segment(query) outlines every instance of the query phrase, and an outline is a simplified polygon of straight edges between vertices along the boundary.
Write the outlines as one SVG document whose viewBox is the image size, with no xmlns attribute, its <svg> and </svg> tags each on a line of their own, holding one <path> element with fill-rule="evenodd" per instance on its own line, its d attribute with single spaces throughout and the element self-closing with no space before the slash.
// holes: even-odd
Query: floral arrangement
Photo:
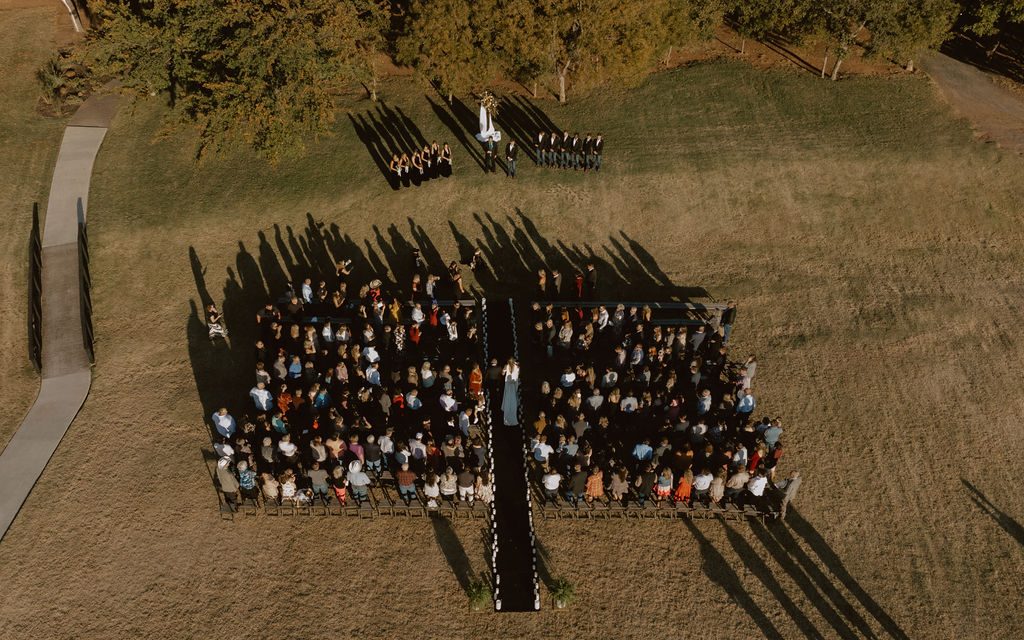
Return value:
<svg viewBox="0 0 1024 640">
<path fill-rule="evenodd" d="M 498 102 L 494 95 L 488 91 L 484 91 L 480 101 L 481 105 L 486 109 L 488 113 L 492 114 L 496 113 Z"/>
</svg>

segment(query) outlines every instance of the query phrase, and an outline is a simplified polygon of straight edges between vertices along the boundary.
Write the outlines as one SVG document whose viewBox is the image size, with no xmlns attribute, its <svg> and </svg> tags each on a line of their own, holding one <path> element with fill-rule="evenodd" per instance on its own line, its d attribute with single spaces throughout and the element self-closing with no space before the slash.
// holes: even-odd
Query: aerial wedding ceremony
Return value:
<svg viewBox="0 0 1024 640">
<path fill-rule="evenodd" d="M 1024 511 L 1009 464 L 1022 449 L 1011 387 L 1024 359 L 1015 299 L 1023 254 L 1024 12 L 1014 1 L 946 0 L 793 2 L 449 0 L 239 0 L 229 3 L 108 0 L 0 0 L 0 157 L 7 168 L 0 190 L 7 217 L 1 302 L 6 310 L 0 439 L 0 635 L 5 639 L 257 637 L 488 638 L 1012 638 L 1024 633 L 1016 608 L 1024 597 Z"/>
</svg>

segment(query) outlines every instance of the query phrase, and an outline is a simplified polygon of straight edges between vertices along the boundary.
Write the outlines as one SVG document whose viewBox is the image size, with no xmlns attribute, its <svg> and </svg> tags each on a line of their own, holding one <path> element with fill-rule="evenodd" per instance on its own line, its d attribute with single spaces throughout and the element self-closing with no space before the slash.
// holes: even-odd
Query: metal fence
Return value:
<svg viewBox="0 0 1024 640">
<path fill-rule="evenodd" d="M 83 345 L 88 355 L 90 363 L 95 363 L 94 344 L 94 332 L 92 319 L 91 286 L 91 280 L 89 270 L 89 253 L 86 224 L 84 220 L 80 220 L 78 227 L 79 282 L 80 298 L 80 312 L 82 327 Z"/>
<path fill-rule="evenodd" d="M 33 203 L 33 217 L 29 243 L 28 311 L 27 318 L 29 357 L 37 373 L 41 372 L 42 328 L 41 289 L 41 268 L 42 254 L 41 235 L 39 223 L 38 203 Z"/>
</svg>

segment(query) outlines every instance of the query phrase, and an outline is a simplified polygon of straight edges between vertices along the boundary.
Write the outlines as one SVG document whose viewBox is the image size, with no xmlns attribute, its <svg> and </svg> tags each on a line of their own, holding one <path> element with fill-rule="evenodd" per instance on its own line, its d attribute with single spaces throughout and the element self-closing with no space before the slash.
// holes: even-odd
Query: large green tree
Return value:
<svg viewBox="0 0 1024 640">
<path fill-rule="evenodd" d="M 871 34 L 867 49 L 868 56 L 887 58 L 907 67 L 919 50 L 940 44 L 950 36 L 950 29 L 959 9 L 953 0 L 875 0 L 867 21 Z"/>
<path fill-rule="evenodd" d="M 479 87 L 494 79 L 499 69 L 500 59 L 494 43 L 497 15 L 493 0 L 477 0 L 471 3 L 464 0 L 413 0 L 406 20 L 405 29 L 396 42 L 399 61 L 411 65 L 424 77 L 438 86 L 440 91 L 448 96 L 450 102 L 453 94 L 466 92 Z"/>
<path fill-rule="evenodd" d="M 990 58 L 997 52 L 1002 43 L 1002 35 L 1006 27 L 1012 24 L 1024 24 L 1024 0 L 961 0 L 962 13 L 961 18 L 964 30 L 979 36 L 995 36 L 995 44 L 988 54 Z"/>
<path fill-rule="evenodd" d="M 380 22 L 371 0 L 233 0 L 223 3 L 204 0 L 100 0 L 92 7 L 99 20 L 89 39 L 89 51 L 100 71 L 117 75 L 125 89 L 143 97 L 167 95 L 173 108 L 165 132 L 184 124 L 199 126 L 199 156 L 240 139 L 272 160 L 303 150 L 305 140 L 326 131 L 335 111 L 332 93 L 364 72 L 367 55 L 360 48 Z"/>
</svg>

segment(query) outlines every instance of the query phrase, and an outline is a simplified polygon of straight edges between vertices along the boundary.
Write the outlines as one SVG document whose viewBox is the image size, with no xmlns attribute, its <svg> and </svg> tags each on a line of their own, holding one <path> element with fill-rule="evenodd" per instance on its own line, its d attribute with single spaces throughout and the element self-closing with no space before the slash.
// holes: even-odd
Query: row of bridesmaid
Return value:
<svg viewBox="0 0 1024 640">
<path fill-rule="evenodd" d="M 439 177 L 450 177 L 453 171 L 452 162 L 452 152 L 447 142 L 441 146 L 435 141 L 430 145 L 424 145 L 422 150 L 414 150 L 411 156 L 407 153 L 394 154 L 388 166 L 394 187 L 402 186 L 419 185 L 428 180 Z"/>
</svg>

